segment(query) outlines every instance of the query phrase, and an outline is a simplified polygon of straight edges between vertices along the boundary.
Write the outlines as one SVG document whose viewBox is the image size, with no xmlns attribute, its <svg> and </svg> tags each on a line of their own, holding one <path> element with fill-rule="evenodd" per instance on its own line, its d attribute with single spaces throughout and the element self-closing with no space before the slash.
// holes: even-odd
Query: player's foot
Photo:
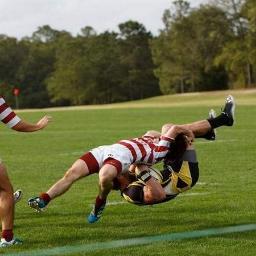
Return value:
<svg viewBox="0 0 256 256">
<path fill-rule="evenodd" d="M 212 129 L 205 135 L 205 139 L 214 141 L 215 139 L 216 141 L 216 129 Z M 212 108 L 209 112 L 209 119 L 214 119 L 216 117 L 216 113 Z"/>
<path fill-rule="evenodd" d="M 22 191 L 20 190 L 16 190 L 18 191 L 15 191 L 13 195 L 14 197 L 14 203 L 16 203 L 20 201 L 22 197 Z"/>
<path fill-rule="evenodd" d="M 232 95 L 229 95 L 226 99 L 225 105 L 223 110 L 222 113 L 223 115 L 224 113 L 227 117 L 227 121 L 226 125 L 228 126 L 232 126 L 234 122 L 235 107 L 235 103 L 234 99 Z"/>
<path fill-rule="evenodd" d="M 3 238 L 1 238 L 0 247 L 0 248 L 7 247 L 11 246 L 16 245 L 22 244 L 22 241 L 17 238 L 14 238 L 10 241 L 9 242 L 7 241 Z"/>
<path fill-rule="evenodd" d="M 44 200 L 39 197 L 34 197 L 32 199 L 31 197 L 28 201 L 28 204 L 30 207 L 34 209 L 38 212 L 42 212 L 45 208 L 47 204 L 46 204 Z"/>
<path fill-rule="evenodd" d="M 100 218 L 105 207 L 105 203 L 102 205 L 96 210 L 96 209 L 95 205 L 92 210 L 87 219 L 89 223 L 93 223 L 97 222 Z"/>
</svg>

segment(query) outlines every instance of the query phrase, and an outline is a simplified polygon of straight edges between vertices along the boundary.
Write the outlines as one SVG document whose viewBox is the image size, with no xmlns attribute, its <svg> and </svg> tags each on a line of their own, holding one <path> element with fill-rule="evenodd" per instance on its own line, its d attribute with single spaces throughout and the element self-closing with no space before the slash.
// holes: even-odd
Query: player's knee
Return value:
<svg viewBox="0 0 256 256">
<path fill-rule="evenodd" d="M 100 173 L 99 176 L 99 183 L 103 186 L 109 185 L 111 182 L 112 184 L 112 182 L 114 178 L 113 176 L 108 174 L 109 173 L 104 172 L 102 173 Z"/>
<path fill-rule="evenodd" d="M 99 182 L 102 184 L 109 183 L 113 181 L 117 176 L 118 172 L 115 166 L 107 164 L 106 165 L 105 164 L 101 170 L 100 169 L 99 176 Z"/>
<path fill-rule="evenodd" d="M 77 180 L 82 177 L 81 175 L 76 168 L 72 167 L 71 168 L 70 167 L 66 173 L 65 172 L 64 179 L 71 181 L 72 182 L 73 182 Z"/>
</svg>

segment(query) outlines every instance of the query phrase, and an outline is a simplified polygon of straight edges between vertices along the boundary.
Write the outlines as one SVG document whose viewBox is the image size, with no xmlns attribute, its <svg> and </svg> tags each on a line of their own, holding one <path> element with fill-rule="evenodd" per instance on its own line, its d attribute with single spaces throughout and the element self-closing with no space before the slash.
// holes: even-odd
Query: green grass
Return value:
<svg viewBox="0 0 256 256">
<path fill-rule="evenodd" d="M 112 143 L 120 139 L 139 136 L 149 129 L 159 129 L 164 122 L 184 123 L 206 118 L 209 108 L 215 107 L 218 111 L 221 105 L 215 104 L 223 101 L 223 92 L 219 94 L 204 94 L 200 96 L 204 104 L 200 104 L 200 97 L 189 95 L 190 106 L 175 105 L 166 107 L 164 103 L 167 99 L 153 99 L 144 102 L 152 102 L 143 109 L 143 102 L 137 109 L 134 105 L 112 109 L 100 109 L 57 111 L 50 112 L 54 120 L 46 130 L 37 133 L 27 134 L 16 133 L 6 128 L 2 125 L 0 129 L 1 146 L 0 155 L 6 165 L 15 188 L 21 188 L 24 192 L 24 197 L 16 208 L 15 234 L 24 240 L 24 245 L 6 249 L 0 249 L 0 254 L 11 253 L 71 245 L 77 245 L 178 232 L 183 232 L 251 223 L 255 223 L 256 197 L 255 183 L 256 121 L 256 94 L 236 94 L 238 104 L 236 124 L 233 128 L 224 127 L 218 130 L 218 140 L 210 143 L 199 139 L 195 144 L 200 165 L 200 184 L 196 185 L 192 190 L 172 201 L 163 204 L 150 207 L 139 207 L 126 203 L 118 205 L 111 205 L 107 207 L 100 222 L 93 225 L 88 225 L 85 219 L 90 210 L 97 192 L 97 183 L 98 179 L 96 175 L 80 180 L 67 193 L 50 204 L 48 209 L 42 214 L 35 214 L 26 204 L 26 199 L 45 190 L 64 174 L 68 167 L 82 154 L 95 146 Z M 149 245 L 126 247 L 117 249 L 101 250 L 85 254 L 89 255 L 178 255 L 256 255 L 255 239 L 256 231 L 253 232 L 239 233 L 196 239 L 156 243 Z M 45 112 L 41 112 L 22 112 L 18 115 L 30 121 L 37 121 Z M 123 200 L 117 192 L 113 192 L 109 198 L 110 202 Z M 180 101 L 180 96 L 171 96 L 172 102 Z M 69 255 L 86 255 L 82 253 L 74 253 Z M 189 195 L 197 192 L 196 196 Z M 157 107 L 152 106 L 157 103 Z"/>
</svg>

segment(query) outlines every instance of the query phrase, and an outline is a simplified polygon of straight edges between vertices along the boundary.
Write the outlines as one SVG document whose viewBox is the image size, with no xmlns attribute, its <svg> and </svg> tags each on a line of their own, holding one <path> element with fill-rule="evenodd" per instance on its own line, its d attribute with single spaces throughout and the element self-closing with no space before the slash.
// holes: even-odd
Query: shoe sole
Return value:
<svg viewBox="0 0 256 256">
<path fill-rule="evenodd" d="M 232 105 L 230 113 L 231 111 L 232 120 L 233 118 L 233 124 L 235 120 L 235 101 L 233 96 L 231 95 L 230 94 L 227 98 L 226 103 L 232 102 Z"/>
<path fill-rule="evenodd" d="M 28 202 L 29 207 L 35 210 L 35 211 L 39 213 L 43 211 L 44 209 L 39 207 L 37 202 Z"/>
<path fill-rule="evenodd" d="M 22 196 L 22 191 L 20 190 L 18 190 L 14 192 L 14 202 L 15 204 L 21 200 Z"/>
</svg>

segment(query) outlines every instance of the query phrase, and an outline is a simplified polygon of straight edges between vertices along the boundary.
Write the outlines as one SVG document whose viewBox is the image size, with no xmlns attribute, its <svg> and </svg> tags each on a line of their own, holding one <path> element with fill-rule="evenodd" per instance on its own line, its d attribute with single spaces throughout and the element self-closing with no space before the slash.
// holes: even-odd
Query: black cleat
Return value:
<svg viewBox="0 0 256 256">
<path fill-rule="evenodd" d="M 229 95 L 226 99 L 225 105 L 223 110 L 222 113 L 223 114 L 227 116 L 227 121 L 226 125 L 228 126 L 232 126 L 234 122 L 235 107 L 235 103 L 234 99 L 232 95 Z"/>
</svg>

